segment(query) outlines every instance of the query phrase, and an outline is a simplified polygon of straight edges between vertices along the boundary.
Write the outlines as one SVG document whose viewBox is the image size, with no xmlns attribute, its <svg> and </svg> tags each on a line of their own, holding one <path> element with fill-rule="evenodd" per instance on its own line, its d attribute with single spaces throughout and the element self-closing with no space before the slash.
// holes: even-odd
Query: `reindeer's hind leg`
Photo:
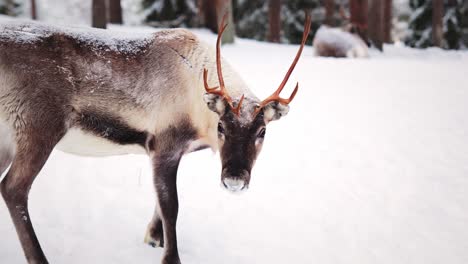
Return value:
<svg viewBox="0 0 468 264">
<path fill-rule="evenodd" d="M 16 153 L 9 171 L 6 176 L 0 184 L 0 191 L 6 203 L 13 221 L 28 263 L 47 263 L 47 260 L 42 250 L 33 228 L 28 210 L 28 195 L 32 184 L 35 178 L 45 163 L 54 147 L 64 134 L 65 129 L 61 127 L 48 124 L 47 128 L 43 123 L 42 128 L 29 129 L 23 134 L 17 138 Z"/>
</svg>

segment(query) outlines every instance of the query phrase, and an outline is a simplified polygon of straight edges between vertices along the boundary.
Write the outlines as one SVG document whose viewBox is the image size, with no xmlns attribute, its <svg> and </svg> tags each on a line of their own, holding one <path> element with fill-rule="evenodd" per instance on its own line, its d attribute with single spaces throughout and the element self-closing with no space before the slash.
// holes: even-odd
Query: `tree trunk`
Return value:
<svg viewBox="0 0 468 264">
<path fill-rule="evenodd" d="M 228 25 L 223 34 L 222 39 L 222 43 L 232 43 L 234 42 L 235 32 L 235 27 L 233 17 L 232 1 L 230 0 L 217 0 L 217 7 L 216 5 L 217 17 L 218 21 L 222 21 L 223 16 L 227 13 L 228 15 L 226 22 Z M 218 25 L 221 26 L 225 26 L 223 25 Z"/>
<path fill-rule="evenodd" d="M 383 27 L 384 31 L 383 36 L 383 42 L 386 43 L 392 43 L 391 31 L 392 29 L 392 0 L 384 0 L 384 4 Z"/>
<path fill-rule="evenodd" d="M 219 0 L 199 0 L 199 10 L 200 14 L 199 14 L 204 25 L 213 32 L 216 33 L 218 32 L 218 24 L 216 8 L 216 2 Z"/>
<path fill-rule="evenodd" d="M 37 20 L 37 13 L 36 2 L 35 0 L 31 0 L 31 17 L 33 20 Z"/>
<path fill-rule="evenodd" d="M 371 41 L 375 47 L 382 51 L 383 49 L 384 30 L 383 21 L 384 9 L 383 0 L 370 0 L 369 11 L 369 37 Z"/>
<path fill-rule="evenodd" d="M 281 28 L 281 0 L 269 0 L 269 26 L 268 41 L 278 43 L 280 42 Z"/>
<path fill-rule="evenodd" d="M 334 18 L 335 4 L 334 0 L 324 0 L 325 12 L 325 24 L 331 26 L 335 26 L 334 23 Z"/>
<path fill-rule="evenodd" d="M 120 0 L 109 0 L 108 5 L 109 3 L 109 22 L 111 23 L 118 24 L 122 24 L 123 22 L 122 9 Z"/>
<path fill-rule="evenodd" d="M 107 15 L 106 0 L 93 0 L 92 3 L 92 26 L 98 28 L 103 28 L 105 29 L 107 25 Z"/>
<path fill-rule="evenodd" d="M 443 29 L 442 31 L 443 21 L 442 23 L 444 9 L 443 6 L 443 0 L 432 0 L 432 7 L 433 11 L 432 16 L 432 36 L 433 44 L 438 47 L 442 47 L 443 35 Z"/>
<path fill-rule="evenodd" d="M 350 3 L 350 20 L 351 24 L 355 27 L 358 34 L 367 44 L 369 44 L 368 39 L 367 26 L 368 28 L 368 4 L 367 0 L 350 0 L 349 5 Z"/>
</svg>

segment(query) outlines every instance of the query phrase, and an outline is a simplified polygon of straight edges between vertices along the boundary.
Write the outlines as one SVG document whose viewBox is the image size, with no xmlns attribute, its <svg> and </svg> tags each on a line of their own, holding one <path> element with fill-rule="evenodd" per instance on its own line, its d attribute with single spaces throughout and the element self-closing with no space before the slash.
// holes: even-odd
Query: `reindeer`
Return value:
<svg viewBox="0 0 468 264">
<path fill-rule="evenodd" d="M 176 179 L 179 162 L 184 154 L 210 147 L 220 152 L 222 164 L 221 179 L 222 185 L 231 192 L 239 192 L 248 188 L 251 177 L 251 170 L 264 142 L 266 125 L 271 121 L 280 119 L 288 113 L 290 104 L 298 90 L 298 83 L 289 98 L 281 98 L 280 93 L 283 89 L 300 57 L 309 32 L 311 22 L 308 16 L 305 26 L 301 45 L 293 62 L 278 89 L 262 102 L 251 92 L 241 78 L 220 55 L 220 39 L 226 26 L 224 20 L 216 41 L 216 51 L 201 41 L 192 33 L 183 29 L 162 30 L 144 38 L 114 37 L 108 31 L 48 26 L 31 22 L 10 22 L 0 26 L 0 129 L 2 141 L 0 145 L 0 173 L 12 164 L 0 185 L 0 190 L 10 213 L 28 263 L 48 263 L 35 234 L 28 210 L 28 194 L 34 180 L 54 148 L 80 155 L 102 156 L 129 153 L 146 153 L 152 162 L 156 195 L 156 208 L 145 237 L 145 242 L 155 247 L 164 247 L 163 263 L 180 263 L 177 246 L 176 229 L 178 206 Z M 216 68 L 218 85 L 214 87 L 216 80 L 212 73 Z"/>
<path fill-rule="evenodd" d="M 340 28 L 336 27 L 332 27 L 325 25 L 320 26 L 316 33 L 313 41 L 313 45 L 315 49 L 315 53 L 317 56 L 332 57 L 346 57 L 351 58 L 368 57 L 368 40 L 364 38 L 362 32 L 365 27 L 366 26 L 351 22 L 350 18 L 345 13 L 343 7 L 340 8 L 340 14 L 344 21 L 346 21 L 346 25 Z"/>
</svg>

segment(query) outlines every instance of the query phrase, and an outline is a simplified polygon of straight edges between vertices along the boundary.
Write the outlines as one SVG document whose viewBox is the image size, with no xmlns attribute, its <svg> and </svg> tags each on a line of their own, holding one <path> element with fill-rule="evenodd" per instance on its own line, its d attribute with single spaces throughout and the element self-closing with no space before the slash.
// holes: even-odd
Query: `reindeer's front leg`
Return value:
<svg viewBox="0 0 468 264">
<path fill-rule="evenodd" d="M 164 132 L 150 138 L 147 143 L 147 150 L 151 158 L 153 167 L 155 190 L 156 188 L 156 209 L 155 215 L 149 226 L 147 236 L 147 242 L 160 242 L 154 244 L 160 246 L 164 243 L 165 252 L 162 262 L 164 264 L 175 264 L 180 263 L 177 246 L 176 225 L 178 210 L 178 201 L 176 181 L 178 168 L 180 160 L 190 141 L 194 140 L 196 136 L 196 132 L 187 120 L 186 122 L 180 122 L 177 127 L 170 127 Z"/>
<path fill-rule="evenodd" d="M 176 228 L 176 224 L 178 212 L 178 200 L 176 182 L 176 176 L 181 154 L 171 153 L 170 151 L 163 153 L 157 153 L 153 158 L 154 181 L 156 189 L 157 203 L 157 210 L 161 220 L 163 232 L 164 245 L 165 249 L 164 256 L 162 262 L 164 264 L 175 264 L 180 263 L 177 246 Z"/>
</svg>

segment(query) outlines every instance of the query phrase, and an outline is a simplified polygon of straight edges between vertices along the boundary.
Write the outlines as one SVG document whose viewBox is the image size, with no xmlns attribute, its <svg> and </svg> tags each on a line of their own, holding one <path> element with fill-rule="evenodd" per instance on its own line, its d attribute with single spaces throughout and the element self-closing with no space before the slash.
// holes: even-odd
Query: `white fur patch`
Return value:
<svg viewBox="0 0 468 264">
<path fill-rule="evenodd" d="M 224 113 L 225 109 L 225 103 L 224 98 L 221 97 L 221 96 L 213 94 L 205 93 L 203 97 L 203 98 L 209 109 L 219 114 Z"/>
<path fill-rule="evenodd" d="M 188 147 L 185 151 L 184 153 L 189 153 L 194 151 L 199 148 L 203 146 L 208 146 L 207 142 L 206 142 L 203 140 L 195 140 L 197 141 L 192 141 Z"/>
<path fill-rule="evenodd" d="M 273 120 L 274 117 L 276 113 L 275 109 L 272 107 L 266 107 L 268 108 L 264 109 L 264 118 L 266 123 L 272 120 Z"/>
<path fill-rule="evenodd" d="M 84 156 L 110 156 L 114 155 L 135 154 L 147 154 L 144 148 L 138 145 L 120 145 L 112 142 L 103 138 L 101 138 L 77 128 L 71 128 L 67 133 L 57 145 L 56 148 L 62 151 L 73 154 Z"/>
</svg>

